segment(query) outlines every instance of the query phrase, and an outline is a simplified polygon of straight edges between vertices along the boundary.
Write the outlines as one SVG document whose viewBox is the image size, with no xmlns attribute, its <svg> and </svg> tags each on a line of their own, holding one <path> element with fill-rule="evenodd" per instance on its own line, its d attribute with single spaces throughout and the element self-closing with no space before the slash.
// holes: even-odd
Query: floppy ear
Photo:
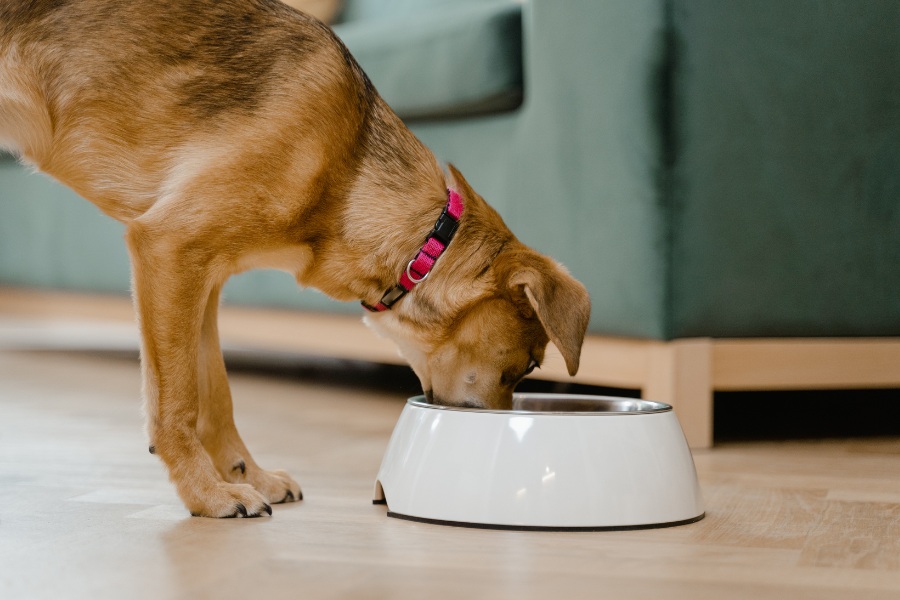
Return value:
<svg viewBox="0 0 900 600">
<path fill-rule="evenodd" d="M 575 375 L 579 366 L 581 350 L 590 315 L 590 300 L 586 288 L 571 276 L 564 267 L 546 257 L 533 253 L 510 275 L 509 285 L 514 288 L 521 288 L 538 317 L 547 334 L 563 355 L 570 375 Z"/>
</svg>

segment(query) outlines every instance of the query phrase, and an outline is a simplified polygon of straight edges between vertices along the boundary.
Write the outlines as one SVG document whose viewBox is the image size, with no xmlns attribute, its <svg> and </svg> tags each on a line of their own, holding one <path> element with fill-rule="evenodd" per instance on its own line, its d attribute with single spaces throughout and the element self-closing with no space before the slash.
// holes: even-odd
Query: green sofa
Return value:
<svg viewBox="0 0 900 600">
<path fill-rule="evenodd" d="M 346 0 L 343 19 L 335 27 L 384 96 L 439 158 L 456 164 L 524 242 L 563 261 L 592 293 L 591 334 L 654 341 L 705 338 L 900 336 L 900 18 L 900 3 L 892 0 L 732 0 Z M 126 292 L 130 280 L 120 227 L 65 189 L 6 160 L 0 163 L 0 283 Z M 358 305 L 335 303 L 312 291 L 298 291 L 290 275 L 254 271 L 235 278 L 225 291 L 228 302 L 359 313 Z"/>
</svg>

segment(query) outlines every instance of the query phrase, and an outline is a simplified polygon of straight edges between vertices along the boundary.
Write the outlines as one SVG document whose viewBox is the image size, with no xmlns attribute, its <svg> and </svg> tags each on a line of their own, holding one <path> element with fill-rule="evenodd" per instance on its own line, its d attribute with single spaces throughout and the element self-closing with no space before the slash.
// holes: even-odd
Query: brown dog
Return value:
<svg viewBox="0 0 900 600">
<path fill-rule="evenodd" d="M 229 275 L 256 267 L 281 268 L 337 299 L 389 304 L 425 275 L 429 277 L 389 310 L 370 313 L 369 324 L 395 341 L 436 403 L 508 408 L 514 385 L 541 361 L 549 339 L 560 349 L 570 373 L 575 374 L 590 311 L 587 291 L 554 262 L 522 245 L 452 166 L 449 176 L 382 100 L 342 43 L 322 24 L 274 0 L 3 0 L 0 4 L 0 144 L 67 185 L 127 226 L 126 238 L 133 269 L 133 293 L 142 333 L 143 394 L 151 449 L 165 462 L 178 493 L 192 514 L 217 517 L 271 515 L 269 504 L 300 499 L 300 487 L 285 471 L 265 471 L 255 463 L 234 426 L 230 393 L 216 330 L 219 292 Z M 427 236 L 447 248 L 434 267 L 420 252 Z M 455 206 L 436 228 L 435 221 L 448 204 L 448 187 Z"/>
</svg>

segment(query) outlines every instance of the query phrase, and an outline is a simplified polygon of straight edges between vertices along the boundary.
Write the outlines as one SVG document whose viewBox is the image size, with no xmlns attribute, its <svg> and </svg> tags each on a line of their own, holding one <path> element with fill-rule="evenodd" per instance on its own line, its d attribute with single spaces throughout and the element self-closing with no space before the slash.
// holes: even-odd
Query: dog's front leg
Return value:
<svg viewBox="0 0 900 600">
<path fill-rule="evenodd" d="M 191 514 L 214 517 L 258 516 L 264 512 L 271 514 L 271 508 L 262 494 L 250 485 L 225 482 L 202 444 L 197 428 L 200 409 L 199 362 L 201 331 L 204 314 L 211 292 L 218 285 L 214 253 L 207 248 L 202 235 L 185 220 L 165 219 L 165 214 L 157 214 L 153 219 L 149 214 L 129 224 L 126 237 L 132 262 L 135 302 L 141 328 L 145 410 L 151 446 L 165 464 L 179 495 Z"/>
<path fill-rule="evenodd" d="M 232 400 L 218 335 L 217 318 L 220 287 L 215 285 L 206 304 L 202 324 L 199 359 L 199 391 L 200 407 L 198 430 L 201 441 L 221 476 L 227 481 L 234 483 L 248 483 L 263 494 L 270 503 L 288 502 L 303 499 L 299 484 L 284 470 L 266 471 L 256 463 L 240 437 L 234 421 Z"/>
</svg>

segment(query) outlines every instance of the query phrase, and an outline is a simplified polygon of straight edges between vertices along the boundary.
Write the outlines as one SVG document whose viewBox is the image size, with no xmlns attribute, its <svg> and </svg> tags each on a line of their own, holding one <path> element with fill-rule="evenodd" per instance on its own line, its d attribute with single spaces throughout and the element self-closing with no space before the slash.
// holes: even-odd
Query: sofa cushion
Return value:
<svg viewBox="0 0 900 600">
<path fill-rule="evenodd" d="M 514 109 L 520 104 L 523 94 L 521 4 L 510 0 L 474 1 L 469 0 L 455 3 L 436 3 L 419 10 L 386 16 L 349 20 L 334 27 L 335 32 L 343 40 L 388 104 L 404 119 L 443 118 Z"/>
</svg>

